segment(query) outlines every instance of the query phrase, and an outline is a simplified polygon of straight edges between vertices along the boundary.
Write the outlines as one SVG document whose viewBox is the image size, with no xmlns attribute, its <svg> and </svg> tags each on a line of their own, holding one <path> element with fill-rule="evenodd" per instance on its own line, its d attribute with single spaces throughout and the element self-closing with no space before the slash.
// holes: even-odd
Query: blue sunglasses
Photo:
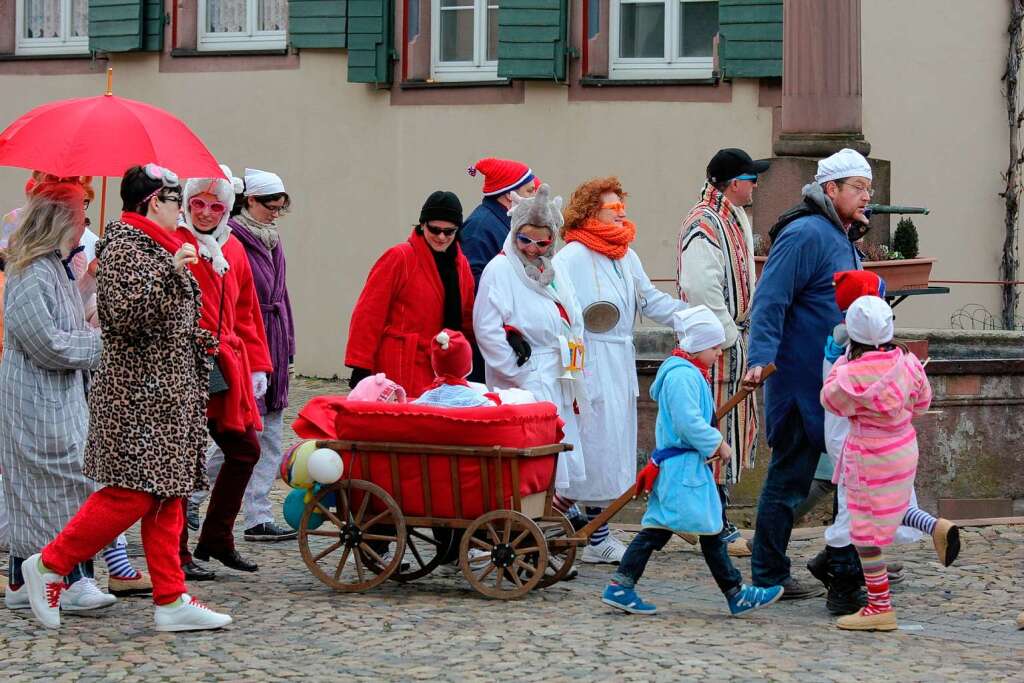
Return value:
<svg viewBox="0 0 1024 683">
<path fill-rule="evenodd" d="M 750 181 L 756 183 L 759 177 L 755 174 L 745 174 L 736 177 L 735 180 L 739 180 Z"/>
</svg>

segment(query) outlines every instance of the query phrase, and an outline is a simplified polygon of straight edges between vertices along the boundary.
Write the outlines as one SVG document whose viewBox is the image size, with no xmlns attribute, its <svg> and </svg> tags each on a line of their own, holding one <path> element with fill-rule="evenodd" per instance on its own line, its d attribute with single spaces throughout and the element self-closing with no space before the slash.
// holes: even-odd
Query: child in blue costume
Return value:
<svg viewBox="0 0 1024 683">
<path fill-rule="evenodd" d="M 637 492 L 650 491 L 648 506 L 642 521 L 643 529 L 631 542 L 602 597 L 604 603 L 633 614 L 654 614 L 657 607 L 642 600 L 634 589 L 653 552 L 662 549 L 675 532 L 698 533 L 704 558 L 718 586 L 725 596 L 733 616 L 775 603 L 784 592 L 781 586 L 762 588 L 742 584 L 741 574 L 733 565 L 720 534 L 722 523 L 721 503 L 708 461 L 714 456 L 726 461 L 733 457 L 730 448 L 715 425 L 714 414 L 715 408 L 710 387 L 710 367 L 720 355 L 726 333 L 716 316 L 702 304 L 675 314 L 680 320 L 681 347 L 662 363 L 650 391 L 651 398 L 659 404 L 656 425 L 656 450 L 637 480 Z"/>
</svg>

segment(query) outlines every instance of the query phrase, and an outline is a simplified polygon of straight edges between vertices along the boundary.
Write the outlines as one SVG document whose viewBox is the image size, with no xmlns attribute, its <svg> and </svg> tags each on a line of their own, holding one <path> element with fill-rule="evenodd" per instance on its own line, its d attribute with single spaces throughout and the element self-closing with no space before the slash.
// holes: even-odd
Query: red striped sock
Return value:
<svg viewBox="0 0 1024 683">
<path fill-rule="evenodd" d="M 868 595 L 868 605 L 860 613 L 866 616 L 892 611 L 890 588 L 886 565 L 881 549 L 876 547 L 857 547 L 860 556 Z"/>
<path fill-rule="evenodd" d="M 567 514 L 574 502 L 556 493 L 553 496 L 552 505 L 555 509 L 563 514 Z"/>
</svg>

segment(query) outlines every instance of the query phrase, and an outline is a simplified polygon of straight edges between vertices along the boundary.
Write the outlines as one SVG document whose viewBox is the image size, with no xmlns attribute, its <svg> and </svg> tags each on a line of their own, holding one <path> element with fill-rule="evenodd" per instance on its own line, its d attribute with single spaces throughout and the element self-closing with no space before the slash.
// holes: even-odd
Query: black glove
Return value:
<svg viewBox="0 0 1024 683">
<path fill-rule="evenodd" d="M 364 368 L 354 367 L 353 366 L 351 375 L 349 379 L 349 388 L 354 389 L 357 384 L 363 379 L 373 374 L 373 372 Z"/>
<path fill-rule="evenodd" d="M 532 348 L 520 331 L 513 327 L 505 326 L 506 336 L 507 342 L 514 352 L 517 358 L 517 366 L 521 367 L 529 360 L 532 354 Z"/>
</svg>

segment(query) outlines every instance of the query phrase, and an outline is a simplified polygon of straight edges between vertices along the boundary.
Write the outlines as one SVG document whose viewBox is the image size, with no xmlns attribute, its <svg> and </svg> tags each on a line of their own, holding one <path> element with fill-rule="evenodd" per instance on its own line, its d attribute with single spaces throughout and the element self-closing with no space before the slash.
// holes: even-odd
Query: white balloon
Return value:
<svg viewBox="0 0 1024 683">
<path fill-rule="evenodd" d="M 332 484 L 338 481 L 343 473 L 343 461 L 337 452 L 330 449 L 322 448 L 314 451 L 309 457 L 307 468 L 310 475 L 314 480 L 322 484 Z"/>
</svg>

